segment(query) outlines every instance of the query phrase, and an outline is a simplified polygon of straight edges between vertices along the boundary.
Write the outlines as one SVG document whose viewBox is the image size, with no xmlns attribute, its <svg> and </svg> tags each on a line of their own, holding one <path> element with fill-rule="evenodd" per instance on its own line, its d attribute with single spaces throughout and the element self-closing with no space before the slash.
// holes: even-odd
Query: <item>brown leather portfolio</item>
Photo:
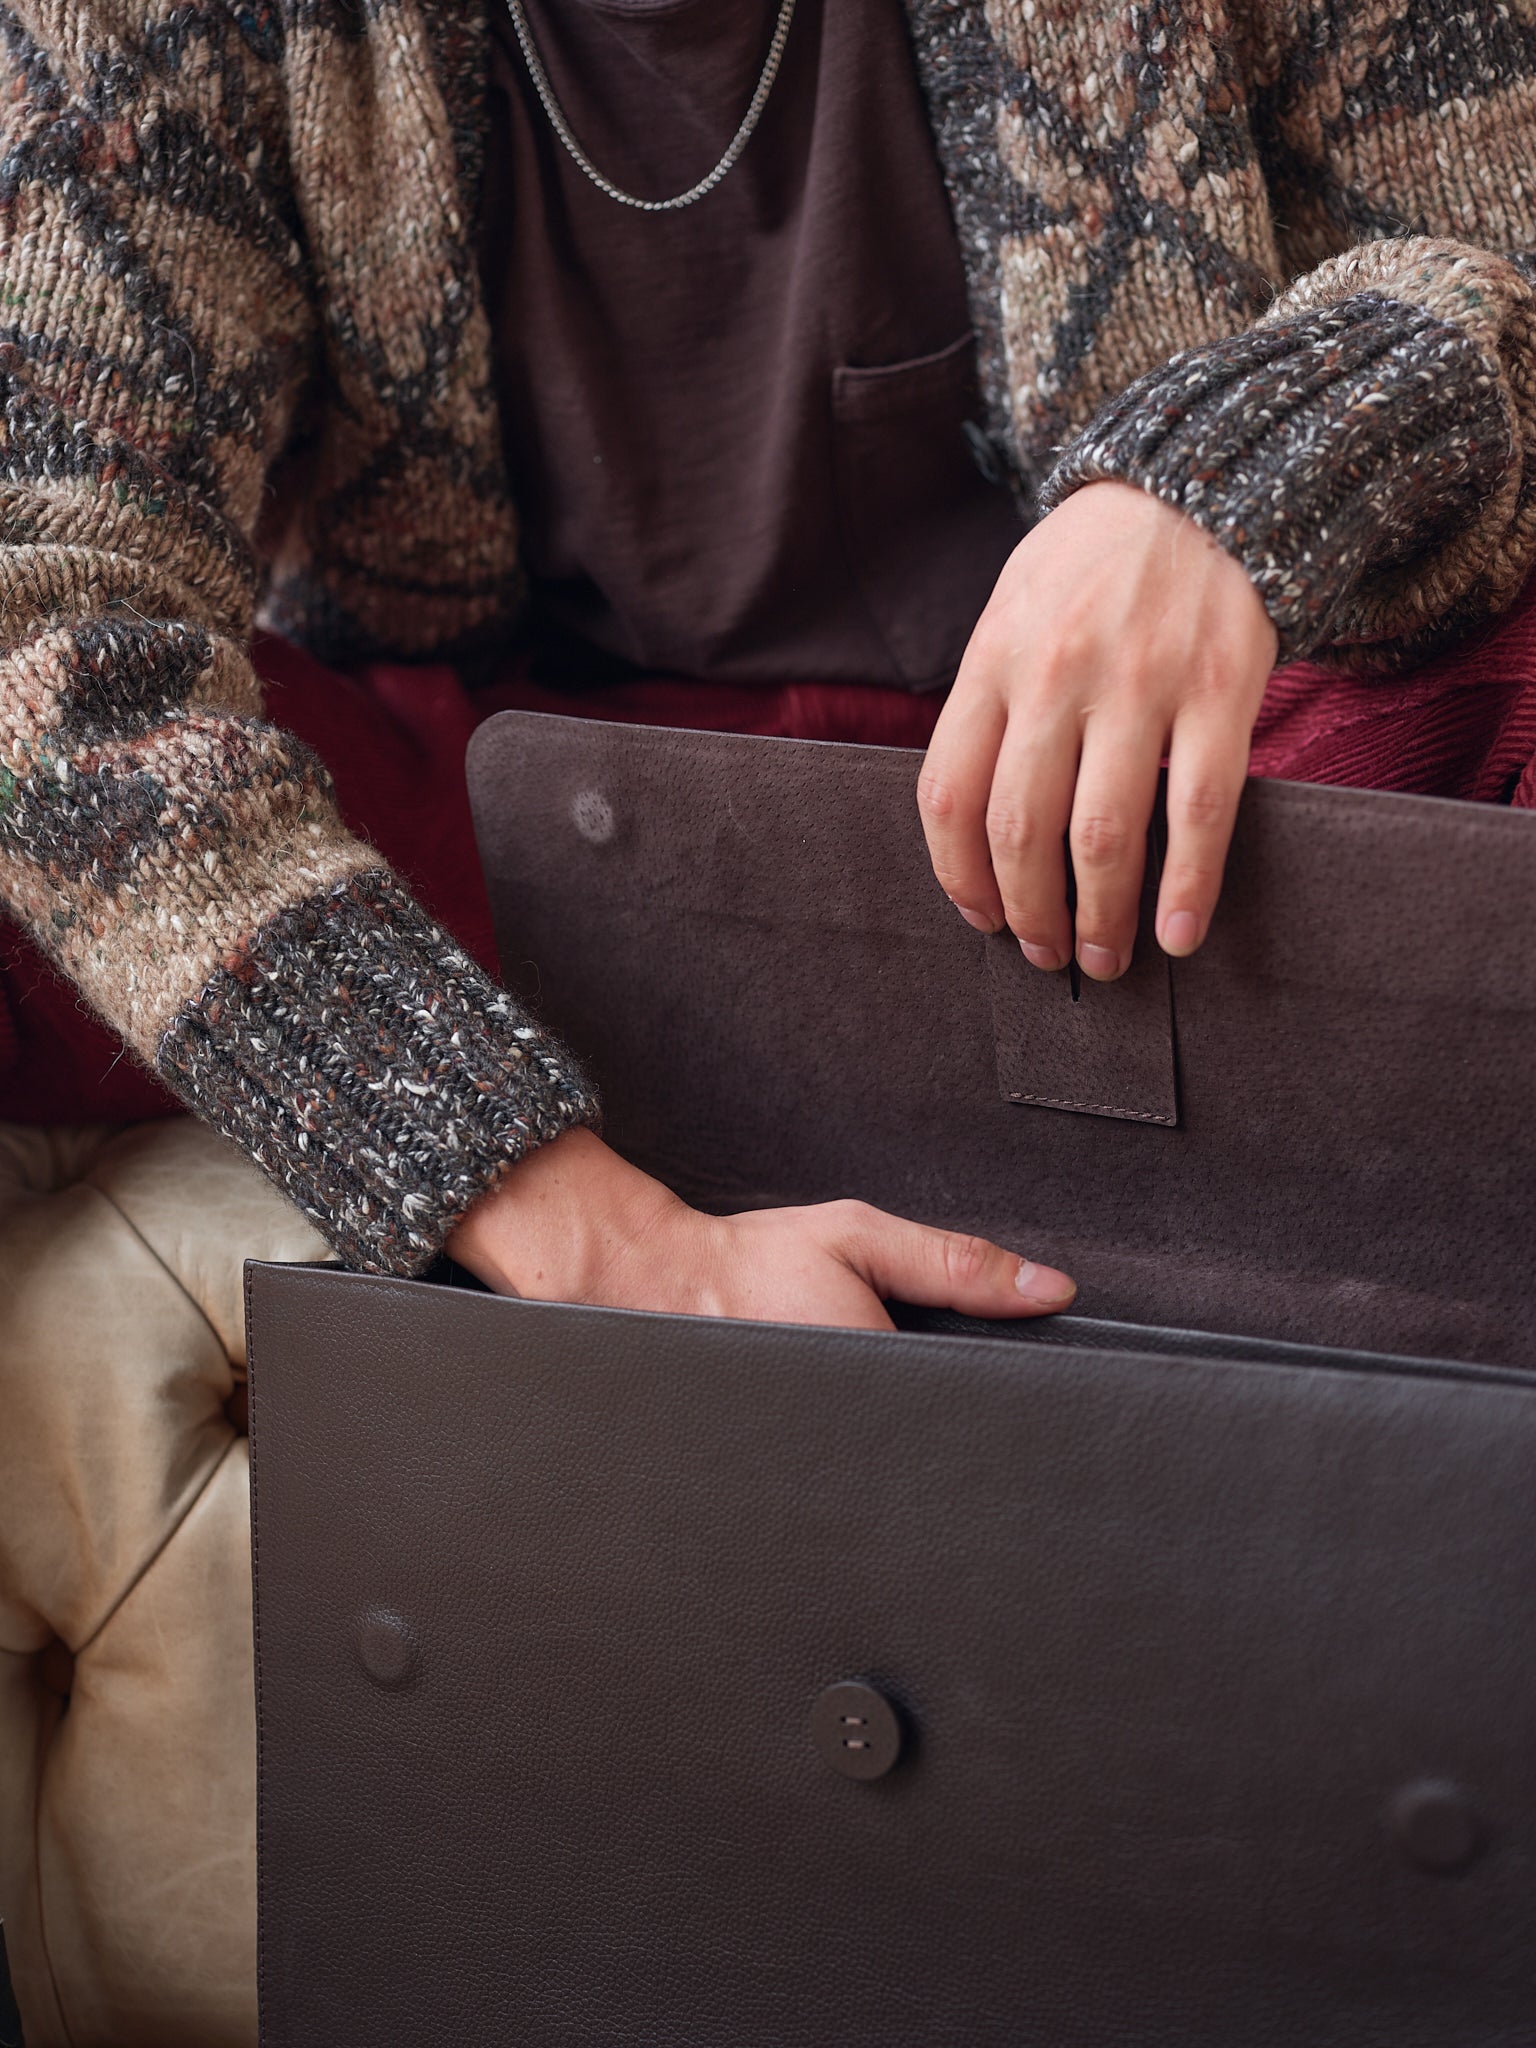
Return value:
<svg viewBox="0 0 1536 2048">
<path fill-rule="evenodd" d="M 888 1337 L 535 1304 L 318 1268 L 249 1269 L 261 1798 L 261 1997 L 265 2048 L 646 2043 L 659 2048 L 1002 2048 L 1511 2048 L 1536 2041 L 1536 1258 L 1536 819 L 1485 809 L 1277 784 L 1250 788 L 1212 940 L 1172 970 L 1147 941 L 1126 984 L 1073 986 L 962 926 L 926 871 L 909 753 L 662 732 L 513 714 L 482 729 L 471 772 L 506 972 L 579 1047 L 603 1089 L 611 1140 L 697 1203 L 718 1209 L 853 1194 L 926 1219 L 981 1228 L 1077 1275 L 1074 1315 L 1001 1330 L 901 1309 Z"/>
</svg>

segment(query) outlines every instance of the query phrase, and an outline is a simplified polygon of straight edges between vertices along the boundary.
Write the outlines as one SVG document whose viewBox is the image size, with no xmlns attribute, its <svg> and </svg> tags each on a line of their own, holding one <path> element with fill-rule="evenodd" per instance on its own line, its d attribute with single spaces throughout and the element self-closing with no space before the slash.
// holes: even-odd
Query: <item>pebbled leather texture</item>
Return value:
<svg viewBox="0 0 1536 2048">
<path fill-rule="evenodd" d="M 503 2048 L 931 2048 L 1522 2048 L 1536 2012 L 1529 1878 L 1536 1856 L 1536 1664 L 1531 1652 L 1536 1385 L 1521 1374 L 1114 1353 L 950 1335 L 869 1335 L 558 1307 L 299 1267 L 249 1268 L 260 1735 L 261 2004 L 263 2048 Z M 904 1722 L 901 1760 L 874 1783 L 829 1769 L 811 1730 L 817 1698 L 844 1680 L 872 1683 Z"/>
<path fill-rule="evenodd" d="M 1260 781 L 1244 794 L 1223 900 L 1205 948 L 1171 968 L 1178 1126 L 1004 1101 L 988 954 L 1008 945 L 968 930 L 929 872 L 913 795 L 921 757 L 903 750 L 676 732 L 509 712 L 481 726 L 471 746 L 471 787 L 506 976 L 573 1045 L 601 1088 L 610 1141 L 700 1205 L 722 1209 L 855 1195 L 900 1212 L 991 1234 L 1075 1275 L 1082 1313 L 1113 1319 L 1509 1364 L 1536 1362 L 1536 973 L 1536 815 L 1393 795 Z M 1157 1011 L 1145 985 L 1094 989 L 1073 1014 L 1065 975 L 1037 980 L 1041 1016 L 1064 1032 L 1096 1035 L 1083 1056 L 1098 1081 L 1143 1089 L 1102 1101 L 1156 1109 Z M 1010 1060 L 1032 1056 L 1059 1074 L 1066 1059 L 1031 1020 Z M 1140 974 L 1167 976 L 1143 925 Z"/>
</svg>

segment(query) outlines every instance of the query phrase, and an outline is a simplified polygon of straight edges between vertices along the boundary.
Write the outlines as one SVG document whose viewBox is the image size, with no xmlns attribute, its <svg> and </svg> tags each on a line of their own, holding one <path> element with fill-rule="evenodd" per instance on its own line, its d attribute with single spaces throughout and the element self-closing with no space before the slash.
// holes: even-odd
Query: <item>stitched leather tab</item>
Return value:
<svg viewBox="0 0 1536 2048">
<path fill-rule="evenodd" d="M 1169 962 L 1152 937 L 1152 917 L 1156 887 L 1156 862 L 1149 858 L 1136 951 L 1130 971 L 1116 984 L 1100 984 L 1082 976 L 1076 1001 L 1067 971 L 1048 975 L 1030 966 L 1007 931 L 988 941 L 988 964 L 999 1087 L 1007 1101 L 1172 1127 L 1178 1122 Z"/>
</svg>

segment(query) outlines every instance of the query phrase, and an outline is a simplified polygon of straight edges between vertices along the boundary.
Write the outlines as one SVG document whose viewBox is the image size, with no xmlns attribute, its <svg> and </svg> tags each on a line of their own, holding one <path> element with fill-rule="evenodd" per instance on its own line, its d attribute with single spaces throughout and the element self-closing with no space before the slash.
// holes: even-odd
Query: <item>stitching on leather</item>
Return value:
<svg viewBox="0 0 1536 2048">
<path fill-rule="evenodd" d="M 1167 1113 L 1138 1110 L 1126 1107 L 1046 1097 L 1035 1094 L 1017 1093 L 1010 1091 L 1007 1100 L 1107 1115 L 1126 1119 L 1155 1123 L 1169 1127 L 1176 1126 L 1176 1116 Z"/>
</svg>

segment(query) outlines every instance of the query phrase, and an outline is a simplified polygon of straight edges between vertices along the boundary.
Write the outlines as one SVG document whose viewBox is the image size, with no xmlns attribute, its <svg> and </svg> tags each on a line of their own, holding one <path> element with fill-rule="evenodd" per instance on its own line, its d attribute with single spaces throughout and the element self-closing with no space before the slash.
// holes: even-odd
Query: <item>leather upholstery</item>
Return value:
<svg viewBox="0 0 1536 2048">
<path fill-rule="evenodd" d="M 0 1907 L 29 2048 L 245 2048 L 254 2038 L 254 1750 L 249 1599 L 248 1472 L 243 1420 L 244 1326 L 240 1295 L 241 1257 L 323 1258 L 323 1241 L 250 1165 L 205 1130 L 179 1117 L 116 1133 L 109 1127 L 53 1129 L 0 1124 L 0 1779 Z"/>
</svg>

